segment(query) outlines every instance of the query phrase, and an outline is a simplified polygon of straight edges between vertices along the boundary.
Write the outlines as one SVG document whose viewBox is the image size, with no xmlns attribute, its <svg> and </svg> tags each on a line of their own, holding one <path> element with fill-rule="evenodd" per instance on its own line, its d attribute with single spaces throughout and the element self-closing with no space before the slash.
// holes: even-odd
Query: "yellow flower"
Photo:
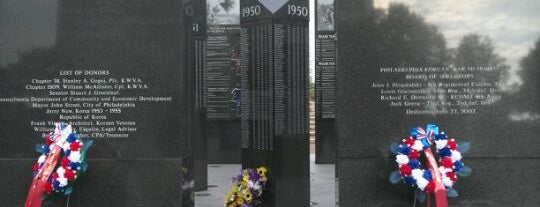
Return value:
<svg viewBox="0 0 540 207">
<path fill-rule="evenodd" d="M 244 202 L 243 198 L 239 197 L 236 202 L 238 206 L 239 205 L 240 205 L 244 204 Z"/>
<path fill-rule="evenodd" d="M 266 180 L 267 171 L 268 171 L 266 167 L 259 167 L 258 169 L 257 167 L 257 172 L 261 177 L 262 178 L 264 179 L 262 180 Z"/>
<path fill-rule="evenodd" d="M 243 179 L 241 179 L 245 182 L 249 181 L 249 175 L 246 170 L 243 174 Z"/>
<path fill-rule="evenodd" d="M 224 202 L 227 203 L 229 203 L 232 199 L 232 193 L 233 195 L 232 190 L 228 192 L 224 198 Z"/>
<path fill-rule="evenodd" d="M 243 170 L 241 176 L 241 180 L 233 180 L 233 186 L 224 199 L 224 207 L 239 207 L 243 205 L 252 203 L 256 197 L 260 196 L 263 192 L 263 188 L 258 182 L 254 182 L 250 180 L 250 175 L 251 170 Z M 265 167 L 260 167 L 255 170 L 262 180 L 266 181 L 267 179 L 268 169 Z M 253 188 L 254 192 L 251 191 L 250 188 Z"/>
<path fill-rule="evenodd" d="M 260 167 L 258 168 L 257 169 L 257 173 L 262 176 L 266 176 L 267 170 L 265 167 Z"/>
<path fill-rule="evenodd" d="M 252 199 L 252 195 L 250 190 L 248 189 L 244 189 L 242 192 L 242 196 L 244 200 L 248 203 L 251 203 Z"/>
</svg>

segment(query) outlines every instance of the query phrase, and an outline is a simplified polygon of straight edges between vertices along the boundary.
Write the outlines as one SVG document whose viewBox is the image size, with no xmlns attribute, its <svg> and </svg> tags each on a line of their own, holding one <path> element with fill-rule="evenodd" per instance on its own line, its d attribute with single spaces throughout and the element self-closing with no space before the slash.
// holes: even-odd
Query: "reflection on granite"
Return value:
<svg viewBox="0 0 540 207">
<path fill-rule="evenodd" d="M 450 206 L 540 206 L 537 192 L 540 181 L 535 175 L 539 171 L 540 143 L 538 136 L 540 132 L 539 76 L 540 56 L 540 36 L 528 36 L 526 42 L 531 42 L 519 61 L 506 61 L 503 53 L 494 47 L 510 47 L 500 43 L 500 36 L 495 38 L 491 31 L 449 37 L 436 18 L 427 19 L 427 13 L 441 10 L 417 10 L 427 5 L 410 2 L 389 5 L 377 0 L 350 0 L 336 2 L 336 23 L 339 36 L 338 47 L 338 64 L 341 69 L 337 75 L 337 87 L 336 123 L 338 138 L 338 165 L 340 201 L 341 206 L 411 206 L 414 196 L 405 185 L 391 185 L 387 177 L 396 167 L 389 149 L 390 144 L 398 142 L 407 135 L 411 127 L 423 126 L 428 123 L 437 123 L 450 138 L 455 138 L 457 142 L 471 142 L 471 150 L 463 156 L 463 161 L 473 169 L 471 177 L 459 178 L 456 188 L 460 194 L 457 199 L 450 199 Z M 419 99 L 414 103 L 420 103 L 419 108 L 434 108 L 440 110 L 456 110 L 445 113 L 407 114 L 404 108 L 405 96 L 395 96 L 402 99 L 390 103 L 382 97 L 383 89 L 390 93 L 401 90 L 406 96 L 411 88 L 393 87 L 394 82 L 398 85 L 415 84 L 436 101 L 453 100 L 452 105 L 435 104 Z M 452 68 L 452 75 L 469 74 L 471 79 L 431 79 L 426 81 L 415 79 L 414 73 L 400 73 L 382 74 L 382 68 L 406 68 Z M 491 84 L 490 92 L 468 88 L 461 88 L 458 95 L 450 96 L 454 89 L 434 90 L 434 84 L 420 85 L 428 82 L 443 84 Z M 457 72 L 456 65 L 464 68 L 485 66 L 497 69 L 492 72 Z M 456 102 L 470 97 L 480 97 L 478 102 Z M 487 4 L 503 6 L 508 4 L 494 1 Z M 463 29 L 478 32 L 470 28 L 463 28 L 458 25 L 453 31 Z M 508 83 L 517 80 L 523 83 L 514 85 Z M 471 5 L 469 9 L 486 9 Z"/>
<path fill-rule="evenodd" d="M 515 206 L 539 206 L 540 198 L 533 193 L 540 191 L 540 179 L 537 175 L 540 170 L 540 163 L 533 159 L 469 159 L 465 157 L 464 162 L 473 167 L 473 172 L 470 177 L 460 177 L 454 187 L 460 195 L 456 198 L 449 198 L 449 206 L 488 206 L 492 207 Z M 359 203 L 363 206 L 411 206 L 414 201 L 414 192 L 405 184 L 391 184 L 388 180 L 388 176 L 391 171 L 395 170 L 394 161 L 390 159 L 379 158 L 367 159 L 341 159 L 338 168 L 340 176 L 340 203 L 344 206 L 355 206 Z"/>
<path fill-rule="evenodd" d="M 128 137 L 99 137 L 87 132 L 78 131 L 87 135 L 86 139 L 94 139 L 94 145 L 88 153 L 89 171 L 79 180 L 72 196 L 64 198 L 46 200 L 46 206 L 63 206 L 69 197 L 70 206 L 189 206 L 189 195 L 182 194 L 182 158 L 192 158 L 188 139 L 185 102 L 192 99 L 186 94 L 185 77 L 183 40 L 185 36 L 183 28 L 183 1 L 167 0 L 156 2 L 141 0 L 130 1 L 116 0 L 97 0 L 91 1 L 77 0 L 41 1 L 22 0 L 18 1 L 0 1 L 0 98 L 21 97 L 52 98 L 72 98 L 83 95 L 58 95 L 50 92 L 81 92 L 76 85 L 70 82 L 102 80 L 102 86 L 121 85 L 134 90 L 112 91 L 114 98 L 137 97 L 128 101 L 114 101 L 100 89 L 90 88 L 84 98 L 90 99 L 68 103 L 74 106 L 107 102 L 111 105 L 127 105 L 115 107 L 80 107 L 70 108 L 71 112 L 61 112 L 73 116 L 97 115 L 91 118 L 61 118 L 60 112 L 47 112 L 48 109 L 69 108 L 66 101 L 55 101 L 58 107 L 35 108 L 32 101 L 14 102 L 0 101 L 0 176 L 11 178 L 0 181 L 3 192 L 0 196 L 0 206 L 22 206 L 32 178 L 31 170 L 38 156 L 33 149 L 35 145 L 43 141 L 41 132 L 31 122 L 62 121 L 90 123 L 86 127 L 103 134 L 108 130 L 127 131 Z M 34 80 L 51 80 L 58 79 L 58 89 L 46 85 L 44 90 L 27 90 Z M 140 80 L 139 85 L 126 86 L 128 78 L 132 80 Z M 84 75 L 77 76 L 73 71 L 85 71 Z M 148 97 L 168 97 L 159 101 Z M 65 88 L 60 84 L 71 85 Z M 117 122 L 132 123 L 124 125 Z M 182 204 L 183 196 L 187 201 Z M 76 128 L 82 125 L 73 124 Z"/>
</svg>

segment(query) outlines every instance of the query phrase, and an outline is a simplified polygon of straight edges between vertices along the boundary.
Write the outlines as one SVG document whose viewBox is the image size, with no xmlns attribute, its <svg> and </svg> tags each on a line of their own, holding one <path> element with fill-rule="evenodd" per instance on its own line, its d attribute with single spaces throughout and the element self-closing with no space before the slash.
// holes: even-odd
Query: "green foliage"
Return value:
<svg viewBox="0 0 540 207">
<path fill-rule="evenodd" d="M 498 69 L 497 72 L 489 73 L 483 73 L 474 78 L 478 81 L 491 81 L 496 80 L 500 81 L 508 77 L 510 66 L 505 64 L 505 59 L 495 53 L 492 41 L 489 37 L 473 33 L 464 36 L 460 41 L 457 48 L 451 51 L 451 65 L 458 67 L 476 66 L 485 67 L 494 67 Z"/>
<path fill-rule="evenodd" d="M 385 54 L 380 61 L 386 66 L 442 66 L 446 64 L 448 59 L 448 51 L 446 47 L 446 42 L 443 35 L 439 32 L 436 26 L 426 23 L 424 18 L 410 11 L 409 7 L 403 4 L 391 4 L 386 13 L 380 11 L 376 13 L 378 25 L 378 35 L 380 39 L 381 48 L 380 54 Z"/>
<path fill-rule="evenodd" d="M 520 89 L 520 97 L 518 97 L 519 101 L 522 105 L 526 107 L 530 107 L 536 105 L 537 107 L 540 100 L 540 96 L 539 92 L 540 86 L 539 82 L 540 78 L 540 39 L 538 39 L 536 43 L 534 48 L 532 48 L 528 55 L 523 58 L 520 63 L 521 69 L 518 73 L 521 78 L 522 82 Z"/>
<path fill-rule="evenodd" d="M 458 46 L 454 52 L 452 59 L 455 66 L 502 66 L 504 63 L 504 59 L 498 55 L 494 53 L 494 47 L 491 40 L 488 36 L 485 36 L 477 34 L 468 34 L 463 37 L 460 41 Z"/>
</svg>

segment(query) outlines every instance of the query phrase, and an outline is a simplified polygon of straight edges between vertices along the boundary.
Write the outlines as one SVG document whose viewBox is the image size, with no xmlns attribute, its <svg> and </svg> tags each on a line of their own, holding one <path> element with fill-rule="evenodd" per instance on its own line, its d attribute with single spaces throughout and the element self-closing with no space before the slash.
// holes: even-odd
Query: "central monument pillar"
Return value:
<svg viewBox="0 0 540 207">
<path fill-rule="evenodd" d="M 305 0 L 241 0 L 240 8 L 241 24 L 241 91 L 242 137 L 242 162 L 243 168 L 254 168 L 265 165 L 268 169 L 270 188 L 267 194 L 264 206 L 309 206 L 309 154 L 308 85 L 309 81 L 308 42 L 309 1 Z"/>
</svg>

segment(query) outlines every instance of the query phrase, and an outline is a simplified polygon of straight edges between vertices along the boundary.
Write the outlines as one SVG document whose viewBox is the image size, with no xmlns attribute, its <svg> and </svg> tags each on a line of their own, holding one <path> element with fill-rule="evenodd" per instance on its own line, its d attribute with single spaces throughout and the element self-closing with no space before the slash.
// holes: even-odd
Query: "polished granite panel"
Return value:
<svg viewBox="0 0 540 207">
<path fill-rule="evenodd" d="M 239 147 L 241 142 L 241 124 L 239 120 L 209 120 L 205 122 L 204 131 L 204 136 L 207 142 L 207 149 L 208 163 L 215 164 L 237 164 L 241 163 L 241 148 Z"/>
<path fill-rule="evenodd" d="M 192 99 L 186 95 L 183 86 L 185 75 L 182 69 L 183 55 L 182 44 L 183 32 L 180 26 L 182 22 L 182 5 L 180 1 L 168 0 L 157 3 L 145 1 L 119 1 L 100 0 L 91 2 L 85 1 L 56 1 L 58 7 L 46 14 L 57 24 L 37 25 L 40 16 L 33 16 L 28 13 L 2 13 L 2 19 L 13 19 L 28 18 L 16 26 L 5 25 L 1 34 L 6 41 L 24 42 L 33 37 L 42 34 L 28 28 L 51 26 L 55 32 L 51 34 L 54 40 L 48 47 L 19 48 L 11 49 L 3 47 L 6 51 L 20 54 L 14 62 L 4 61 L 0 63 L 1 70 L 4 75 L 0 77 L 0 97 L 9 99 L 14 97 L 25 98 L 67 98 L 82 97 L 86 98 L 137 97 L 171 97 L 170 101 L 111 101 L 117 104 L 134 104 L 134 107 L 122 107 L 114 113 L 107 110 L 112 107 L 90 108 L 104 111 L 88 113 L 61 113 L 47 112 L 48 109 L 59 109 L 52 107 L 36 108 L 33 101 L 13 102 L 0 102 L 0 131 L 4 132 L 0 139 L 0 158 L 26 158 L 35 157 L 32 147 L 36 143 L 41 141 L 42 131 L 36 131 L 30 121 L 66 121 L 73 122 L 92 121 L 86 128 L 96 128 L 87 132 L 80 130 L 85 136 L 95 139 L 95 146 L 92 150 L 93 158 L 180 157 L 182 151 L 189 148 L 185 139 L 186 131 L 181 129 L 185 124 L 186 103 Z M 87 90 L 28 90 L 28 85 L 36 85 L 35 80 L 47 80 L 59 79 L 62 84 L 69 84 L 69 80 L 83 80 L 85 77 L 86 81 L 115 79 L 111 82 L 96 84 L 100 87 L 119 86 L 130 87 L 146 84 L 148 89 L 112 90 L 116 95 L 72 95 L 50 96 L 51 92 L 87 92 Z M 111 127 L 106 121 L 134 121 L 137 129 L 128 133 L 130 137 L 114 138 L 104 136 L 108 131 L 101 127 Z M 24 11 L 36 5 L 30 1 L 6 1 L 1 4 L 5 9 L 18 7 Z M 64 71 L 108 71 L 108 75 L 65 75 Z M 38 102 L 44 104 L 58 103 L 64 105 L 63 109 L 89 109 L 84 107 L 67 107 L 64 101 Z M 96 103 L 95 101 L 65 101 L 71 104 Z M 12 141 L 12 134 L 18 134 L 17 142 Z M 68 115 L 81 115 L 81 117 L 68 119 Z M 128 85 L 127 80 L 142 80 Z M 21 32 L 17 35 L 10 33 L 10 29 Z M 44 127 L 53 127 L 48 123 L 43 123 Z M 101 100 L 96 102 L 102 104 L 109 102 Z M 83 126 L 75 124 L 77 128 Z"/>
<path fill-rule="evenodd" d="M 316 164 L 335 164 L 336 156 L 336 149 L 337 151 L 336 142 L 337 142 L 335 128 L 335 119 L 321 119 L 316 122 L 315 144 L 316 154 Z"/>
<path fill-rule="evenodd" d="M 0 177 L 7 178 L 0 180 L 0 185 L 3 192 L 4 193 L 0 193 L 0 201 L 2 206 L 24 206 L 24 205 L 29 188 L 32 181 L 32 166 L 35 164 L 36 160 L 32 159 L 21 159 L 17 160 L 4 160 L 0 161 Z"/>
<path fill-rule="evenodd" d="M 191 189 L 182 189 L 183 183 L 182 168 L 187 167 L 191 172 L 193 165 L 181 165 L 193 161 L 191 141 L 188 137 L 194 132 L 187 130 L 188 108 L 194 99 L 188 95 L 187 74 L 183 65 L 186 61 L 184 17 L 183 1 L 167 0 L 156 2 L 141 0 L 102 0 L 88 1 L 80 0 L 14 1 L 0 1 L 0 99 L 5 100 L 23 99 L 19 101 L 0 101 L 0 175 L 5 178 L 0 185 L 4 191 L 0 197 L 1 206 L 22 206 L 31 180 L 31 169 L 39 155 L 34 152 L 35 143 L 43 143 L 42 132 L 52 130 L 52 122 L 59 121 L 71 122 L 85 140 L 91 139 L 95 142 L 88 152 L 89 170 L 78 182 L 71 197 L 61 197 L 44 201 L 45 206 L 66 206 L 64 202 L 74 206 L 192 206 Z M 104 135 L 121 131 L 117 121 L 135 122 L 131 129 L 123 128 L 129 136 L 115 137 Z M 49 105 L 37 108 L 34 101 L 25 101 L 25 97 L 30 100 L 34 98 L 51 99 L 40 103 Z M 55 83 L 57 78 L 60 89 L 51 84 L 40 84 L 38 80 L 49 80 Z M 81 82 L 94 85 L 83 90 Z M 34 86 L 44 86 L 44 89 L 34 90 Z M 51 111 L 62 108 L 67 111 Z M 64 105 L 53 107 L 52 103 Z M 86 100 L 74 100 L 82 97 Z"/>
<path fill-rule="evenodd" d="M 474 206 L 491 207 L 520 206 L 540 206 L 540 199 L 537 193 L 540 189 L 540 180 L 537 175 L 540 170 L 540 159 L 469 159 L 465 158 L 463 162 L 472 167 L 472 173 L 470 177 L 459 177 L 455 187 L 459 194 L 458 198 L 449 198 L 449 206 L 464 207 Z M 405 183 L 391 184 L 388 180 L 389 173 L 396 169 L 395 162 L 389 159 L 341 159 L 338 166 L 340 176 L 339 180 L 340 206 L 374 206 L 378 207 L 391 206 L 411 206 L 414 201 L 414 193 Z"/>
<path fill-rule="evenodd" d="M 48 207 L 57 206 L 91 207 L 96 206 L 112 207 L 119 206 L 188 206 L 180 203 L 191 201 L 189 194 L 183 202 L 182 195 L 182 178 L 181 173 L 182 159 L 127 159 L 123 160 L 90 160 L 88 171 L 78 181 L 74 189 L 74 194 L 68 197 L 57 196 L 45 200 L 43 204 Z M 36 160 L 1 160 L 0 165 L 0 176 L 8 179 L 2 179 L 0 183 L 4 192 L 0 196 L 1 206 L 23 206 L 32 178 L 31 167 Z"/>
<path fill-rule="evenodd" d="M 309 206 L 310 185 L 309 180 L 309 69 L 309 24 L 309 1 L 303 0 L 275 1 L 241 0 L 239 7 L 254 10 L 251 15 L 246 15 L 245 11 L 241 17 L 241 74 L 242 106 L 241 110 L 242 130 L 241 146 L 242 150 L 242 168 L 251 168 L 266 166 L 268 170 L 269 193 L 264 196 L 261 207 L 276 207 L 289 206 L 302 207 Z M 294 7 L 297 15 L 291 15 Z"/>
<path fill-rule="evenodd" d="M 182 190 L 182 178 L 181 173 L 182 163 L 182 159 L 157 159 L 154 160 L 136 159 L 131 160 L 89 160 L 90 169 L 80 183 L 78 191 L 79 197 L 78 203 L 80 207 L 103 206 L 164 206 L 181 206 Z"/>
<path fill-rule="evenodd" d="M 340 70 L 337 76 L 337 107 L 336 122 L 338 138 L 338 157 L 387 157 L 388 146 L 394 142 L 398 142 L 408 134 L 410 128 L 417 126 L 425 127 L 426 123 L 437 123 L 451 138 L 455 138 L 458 142 L 470 142 L 472 146 L 468 157 L 524 158 L 540 156 L 538 136 L 540 132 L 540 110 L 538 86 L 538 74 L 535 69 L 534 65 L 538 55 L 531 48 L 538 47 L 540 34 L 526 37 L 528 44 L 524 47 L 519 46 L 521 52 L 528 56 L 517 56 L 518 63 L 513 64 L 508 60 L 497 64 L 485 61 L 480 57 L 469 55 L 473 60 L 462 63 L 466 66 L 485 65 L 500 68 L 502 72 L 511 73 L 521 68 L 526 68 L 513 78 L 525 82 L 522 86 L 509 89 L 499 88 L 492 95 L 481 92 L 470 92 L 479 88 L 458 88 L 467 92 L 459 94 L 477 96 L 500 95 L 500 99 L 496 98 L 479 106 L 460 107 L 456 100 L 462 100 L 456 94 L 449 95 L 451 90 L 444 92 L 447 101 L 452 101 L 453 106 L 432 105 L 440 110 L 446 110 L 451 113 L 434 115 L 428 114 L 413 115 L 405 113 L 405 108 L 414 110 L 414 107 L 391 106 L 389 101 L 382 101 L 382 90 L 391 91 L 420 89 L 424 88 L 375 87 L 373 83 L 410 84 L 424 83 L 420 80 L 402 78 L 415 73 L 381 73 L 380 69 L 386 67 L 439 67 L 457 64 L 457 60 L 449 64 L 428 51 L 447 50 L 450 55 L 455 47 L 450 43 L 451 37 L 442 23 L 436 19 L 424 23 L 439 22 L 428 25 L 443 34 L 442 43 L 437 43 L 427 38 L 419 39 L 426 33 L 423 29 L 416 32 L 408 29 L 420 21 L 414 18 L 393 18 L 399 15 L 406 15 L 409 11 L 420 17 L 429 15 L 415 11 L 414 5 L 407 4 L 403 6 L 395 5 L 390 13 L 396 16 L 385 17 L 380 7 L 383 3 L 377 0 L 350 0 L 336 2 L 336 20 L 339 37 L 338 46 L 338 63 Z M 471 85 L 480 82 L 491 83 L 509 81 L 508 75 L 500 75 L 497 71 L 472 73 L 474 80 L 466 79 L 432 80 L 436 83 L 458 84 L 464 82 Z M 479 34 L 493 38 L 490 44 L 504 48 L 508 46 L 504 38 L 500 38 L 494 31 L 487 31 Z M 496 50 L 493 55 L 503 59 L 511 57 Z M 491 7 L 501 6 L 502 3 L 490 2 Z M 394 102 L 404 104 L 404 100 Z M 442 35 L 433 34 L 434 38 Z M 474 7 L 470 9 L 484 10 Z M 462 28 L 468 32 L 470 28 Z M 472 74 L 465 72 L 459 74 Z M 474 114 L 469 114 L 474 109 Z"/>
</svg>

